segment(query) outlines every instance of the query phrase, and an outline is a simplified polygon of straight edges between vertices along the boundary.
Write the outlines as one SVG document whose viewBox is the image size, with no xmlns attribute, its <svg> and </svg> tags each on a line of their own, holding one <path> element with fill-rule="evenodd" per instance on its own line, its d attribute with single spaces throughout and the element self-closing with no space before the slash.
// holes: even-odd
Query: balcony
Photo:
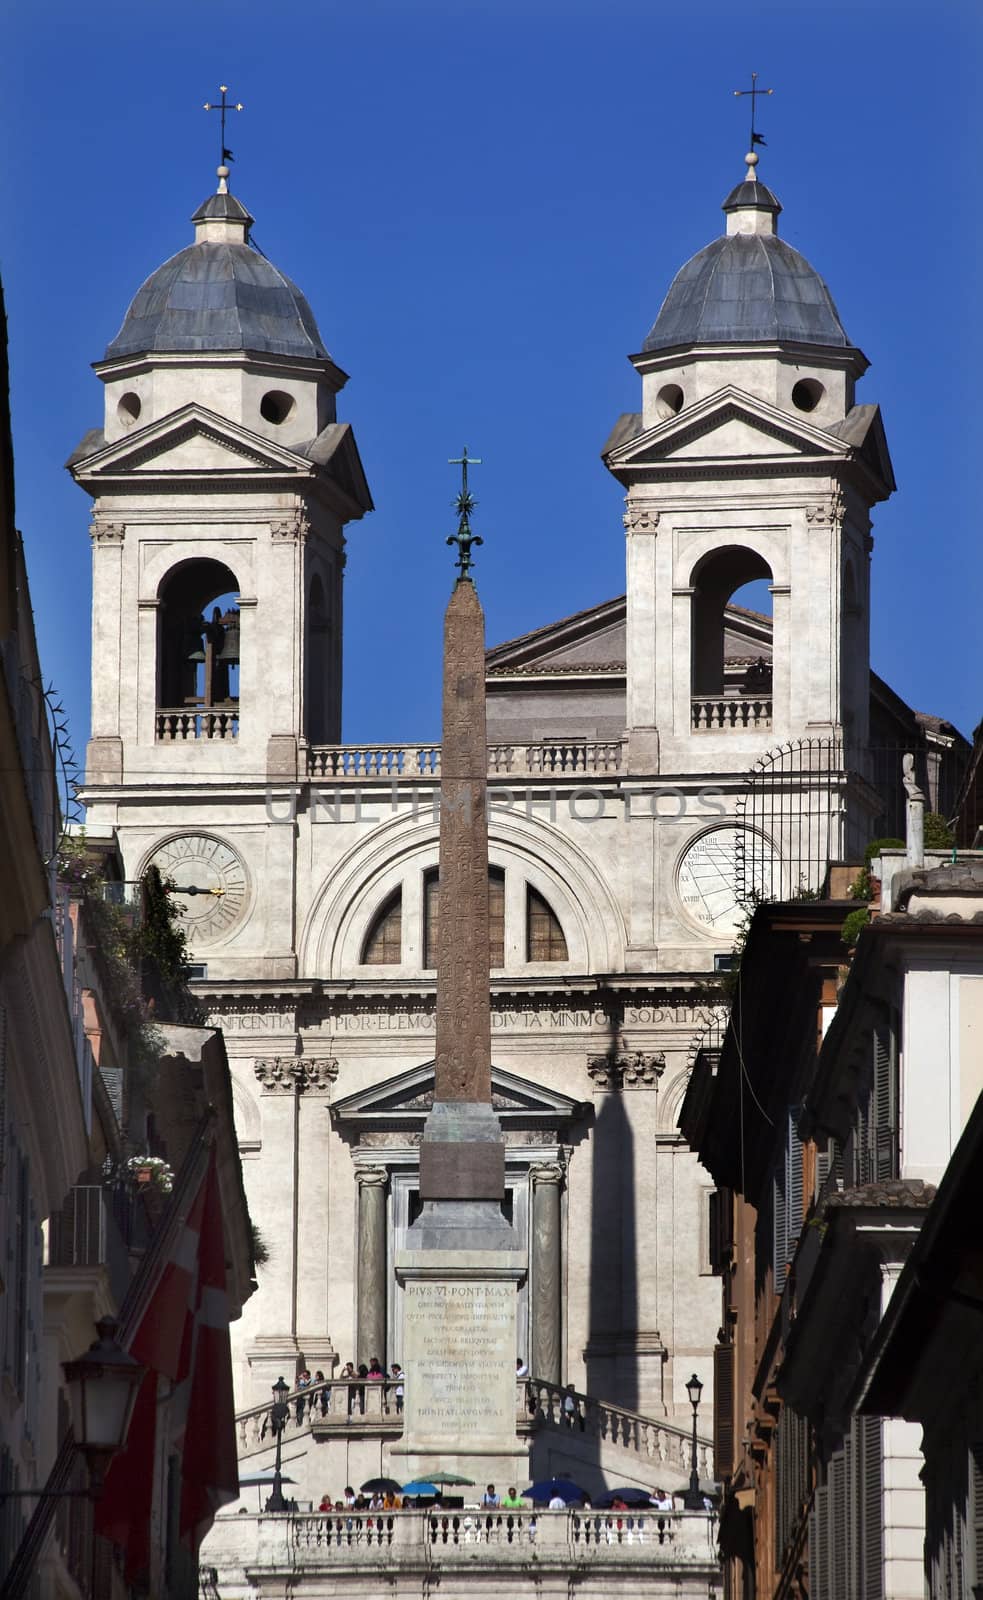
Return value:
<svg viewBox="0 0 983 1600">
<path fill-rule="evenodd" d="M 239 709 L 237 701 L 222 706 L 198 707 L 160 708 L 156 711 L 155 734 L 157 742 L 180 743 L 202 740 L 236 741 L 239 729 Z"/>
<path fill-rule="evenodd" d="M 771 696 L 710 695 L 691 697 L 691 731 L 696 732 L 747 731 L 769 730 L 772 725 L 773 703 Z"/>
<path fill-rule="evenodd" d="M 130 1260 L 124 1236 L 129 1230 L 130 1197 L 123 1188 L 117 1191 L 97 1185 L 77 1185 L 70 1189 L 63 1206 L 51 1215 L 48 1225 L 47 1255 L 45 1264 L 50 1278 L 54 1272 L 62 1276 L 68 1270 L 81 1278 L 105 1268 L 115 1300 L 121 1302 L 131 1275 Z"/>
<path fill-rule="evenodd" d="M 618 1572 L 631 1573 L 632 1594 L 638 1582 L 659 1582 L 659 1591 L 681 1597 L 707 1595 L 709 1583 L 720 1575 L 716 1552 L 716 1518 L 710 1513 L 573 1510 L 532 1510 L 472 1511 L 408 1510 L 385 1512 L 242 1514 L 219 1516 L 201 1552 L 205 1570 L 215 1571 L 219 1588 L 242 1572 L 289 1575 L 292 1595 L 324 1594 L 318 1583 L 327 1574 L 347 1574 L 346 1594 L 375 1596 L 405 1575 L 445 1574 L 447 1583 L 459 1584 L 462 1572 L 507 1570 L 512 1595 L 540 1594 L 544 1577 L 589 1569 L 621 1593 Z"/>
<path fill-rule="evenodd" d="M 376 780 L 440 780 L 442 747 L 438 744 L 359 745 L 315 745 L 308 749 L 308 775 L 313 779 L 355 783 Z M 617 773 L 623 768 L 622 741 L 569 741 L 549 741 L 528 745 L 500 743 L 488 745 L 488 777 L 494 779 L 563 776 L 594 776 Z"/>
</svg>

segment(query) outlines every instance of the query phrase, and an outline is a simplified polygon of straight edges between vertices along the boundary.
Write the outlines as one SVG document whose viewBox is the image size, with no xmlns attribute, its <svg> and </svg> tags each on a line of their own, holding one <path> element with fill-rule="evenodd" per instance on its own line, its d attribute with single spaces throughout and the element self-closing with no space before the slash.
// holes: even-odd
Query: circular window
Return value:
<svg viewBox="0 0 983 1600">
<path fill-rule="evenodd" d="M 117 408 L 117 412 L 120 422 L 125 426 L 131 426 L 139 417 L 142 409 L 140 397 L 134 392 L 130 391 L 123 394 L 119 400 Z"/>
<path fill-rule="evenodd" d="M 680 386 L 676 384 L 666 384 L 658 391 L 657 400 L 660 414 L 664 419 L 679 412 L 684 404 L 684 395 Z"/>
<path fill-rule="evenodd" d="M 799 409 L 805 412 L 810 412 L 816 408 L 825 393 L 824 386 L 816 379 L 808 378 L 797 381 L 793 387 L 791 397 L 794 405 Z"/>
<path fill-rule="evenodd" d="M 260 411 L 263 418 L 268 422 L 278 425 L 286 421 L 293 409 L 295 403 L 293 397 L 285 392 L 273 390 L 266 393 L 263 397 L 260 404 Z"/>
</svg>

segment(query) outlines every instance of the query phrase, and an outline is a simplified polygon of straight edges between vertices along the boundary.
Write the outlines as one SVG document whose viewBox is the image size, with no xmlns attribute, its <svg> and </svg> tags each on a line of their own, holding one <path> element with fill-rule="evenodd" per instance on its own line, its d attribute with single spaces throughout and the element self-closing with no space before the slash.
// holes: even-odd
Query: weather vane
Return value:
<svg viewBox="0 0 983 1600">
<path fill-rule="evenodd" d="M 226 146 L 226 120 L 227 112 L 232 111 L 240 112 L 245 108 L 241 102 L 231 103 L 226 101 L 228 86 L 220 84 L 221 100 L 217 105 L 206 101 L 203 108 L 207 111 L 218 111 L 220 115 L 220 146 L 221 150 L 220 165 L 224 166 L 234 159 L 232 152 Z"/>
<path fill-rule="evenodd" d="M 750 148 L 753 152 L 755 145 L 765 146 L 766 142 L 763 136 L 757 132 L 755 127 L 756 97 L 764 95 L 771 95 L 775 92 L 772 88 L 762 89 L 757 87 L 757 73 L 751 72 L 752 84 L 750 89 L 738 90 L 733 92 L 737 98 L 748 94 L 751 98 L 751 113 Z"/>
<path fill-rule="evenodd" d="M 459 570 L 459 580 L 466 579 L 471 582 L 470 573 L 472 567 L 471 552 L 472 546 L 483 544 L 483 539 L 471 533 L 469 515 L 477 503 L 469 489 L 468 480 L 468 469 L 470 465 L 482 464 L 481 458 L 469 457 L 466 445 L 461 458 L 449 458 L 449 464 L 462 466 L 462 487 L 453 504 L 459 515 L 458 531 L 446 539 L 448 545 L 457 544 L 459 553 L 456 564 Z"/>
</svg>

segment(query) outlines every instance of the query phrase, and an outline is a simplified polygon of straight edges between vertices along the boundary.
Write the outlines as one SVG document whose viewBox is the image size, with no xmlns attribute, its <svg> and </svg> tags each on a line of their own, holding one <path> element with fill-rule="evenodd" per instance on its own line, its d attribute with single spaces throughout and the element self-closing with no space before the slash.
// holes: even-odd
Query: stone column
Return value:
<svg viewBox="0 0 983 1600">
<path fill-rule="evenodd" d="M 356 1363 L 367 1362 L 374 1354 L 386 1365 L 388 1358 L 386 1338 L 387 1310 L 386 1197 L 388 1174 L 384 1168 L 362 1168 L 355 1171 L 358 1190 L 357 1345 Z"/>
<path fill-rule="evenodd" d="M 561 1249 L 560 1204 L 564 1170 L 559 1163 L 546 1163 L 531 1169 L 532 1195 L 531 1251 L 530 1275 L 532 1300 L 532 1348 L 527 1357 L 532 1377 L 556 1384 L 561 1382 Z"/>
</svg>

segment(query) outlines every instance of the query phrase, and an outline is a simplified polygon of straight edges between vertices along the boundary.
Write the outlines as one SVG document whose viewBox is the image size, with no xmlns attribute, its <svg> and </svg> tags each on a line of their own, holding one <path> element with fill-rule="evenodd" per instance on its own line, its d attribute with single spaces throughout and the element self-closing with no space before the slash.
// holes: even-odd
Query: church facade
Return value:
<svg viewBox="0 0 983 1600">
<path fill-rule="evenodd" d="M 747 177 L 725 199 L 726 231 L 680 270 L 639 354 L 640 412 L 617 419 L 603 458 L 625 493 L 626 594 L 487 652 L 493 1095 L 507 1139 L 507 1210 L 527 1253 L 516 1354 L 536 1378 L 674 1431 L 690 1426 L 686 1379 L 696 1370 L 710 1402 L 719 1301 L 708 1250 L 712 1184 L 676 1128 L 695 1048 L 726 1015 L 725 974 L 748 905 L 819 889 L 829 861 L 851 856 L 884 825 L 891 803 L 871 745 L 912 747 L 936 794 L 945 788 L 952 742 L 946 723 L 918 718 L 869 671 L 871 508 L 895 487 L 879 410 L 854 394 L 868 363 L 846 334 L 822 278 L 777 235 L 779 204 L 748 159 Z M 402 1292 L 393 1262 L 418 1206 L 418 1147 L 433 1092 L 439 745 L 343 744 L 340 707 L 345 529 L 373 508 L 352 431 L 336 412 L 343 382 L 302 292 L 248 244 L 251 217 L 221 183 L 195 214 L 195 240 L 147 279 L 96 369 L 105 389 L 105 420 L 77 448 L 69 467 L 92 501 L 94 678 L 85 795 L 90 830 L 115 830 L 132 879 L 156 863 L 182 896 L 201 1000 L 227 1040 L 247 1195 L 267 1255 L 234 1336 L 239 1410 L 268 1406 L 272 1383 L 307 1371 L 335 1378 L 346 1361 L 403 1360 Z M 389 1470 L 393 1430 L 313 1430 L 292 1469 L 308 1499 L 360 1472 Z M 685 1483 L 688 1462 L 635 1462 L 635 1481 Z M 770 615 L 733 599 L 750 583 L 769 587 Z"/>
</svg>

